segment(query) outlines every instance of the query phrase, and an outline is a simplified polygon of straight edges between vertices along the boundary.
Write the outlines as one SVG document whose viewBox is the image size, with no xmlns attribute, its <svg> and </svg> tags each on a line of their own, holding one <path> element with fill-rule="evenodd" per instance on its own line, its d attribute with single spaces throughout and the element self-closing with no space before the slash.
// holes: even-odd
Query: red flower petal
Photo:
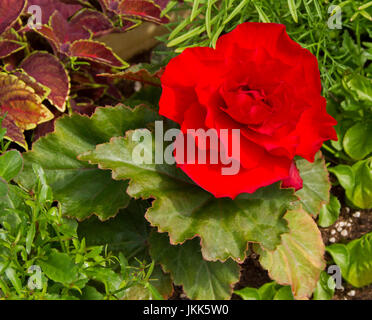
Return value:
<svg viewBox="0 0 372 320">
<path fill-rule="evenodd" d="M 298 190 L 302 188 L 303 186 L 303 181 L 301 177 L 294 161 L 293 161 L 291 165 L 289 173 L 289 177 L 285 179 L 283 179 L 282 187 L 286 188 L 290 188 L 292 187 L 296 189 L 294 190 Z"/>
<path fill-rule="evenodd" d="M 330 140 L 337 140 L 337 134 L 333 127 L 337 124 L 337 121 L 326 112 L 326 102 L 325 98 L 319 96 L 319 102 L 312 107 L 308 109 L 303 113 L 301 118 L 297 125 L 296 131 L 300 138 L 300 143 L 295 153 L 313 163 L 315 155 L 322 145 L 324 141 Z"/>
</svg>

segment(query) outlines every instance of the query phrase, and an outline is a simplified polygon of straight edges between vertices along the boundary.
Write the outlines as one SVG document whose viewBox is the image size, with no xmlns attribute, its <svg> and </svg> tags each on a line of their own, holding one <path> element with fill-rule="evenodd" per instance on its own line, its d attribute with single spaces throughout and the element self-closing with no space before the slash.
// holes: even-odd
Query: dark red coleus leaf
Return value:
<svg viewBox="0 0 372 320">
<path fill-rule="evenodd" d="M 91 36 L 95 32 L 104 32 L 111 29 L 112 25 L 102 14 L 96 13 L 94 14 L 90 11 L 84 10 L 72 18 L 69 23 L 60 13 L 56 12 L 53 14 L 50 20 L 49 26 L 43 25 L 42 28 L 36 31 L 47 39 L 52 46 L 56 53 L 62 53 L 68 56 L 73 57 L 81 58 L 119 68 L 125 67 L 128 65 L 111 51 L 110 49 L 100 42 L 89 40 Z"/>
<path fill-rule="evenodd" d="M 73 111 L 83 115 L 86 115 L 91 116 L 94 112 L 97 107 L 92 99 L 86 98 L 79 98 L 81 99 L 71 100 L 71 106 Z"/>
<path fill-rule="evenodd" d="M 1 35 L 0 46 L 0 59 L 4 59 L 12 54 L 17 52 L 21 50 L 26 47 L 26 43 L 22 42 L 16 31 L 14 29 L 10 29 L 6 31 Z"/>
<path fill-rule="evenodd" d="M 26 0 L 1 0 L 0 9 L 0 34 L 1 34 L 10 28 L 17 20 L 24 10 L 26 5 Z"/>
<path fill-rule="evenodd" d="M 112 23 L 105 15 L 100 12 L 89 9 L 85 9 L 80 11 L 74 15 L 70 21 L 70 25 L 73 30 L 87 30 L 93 33 L 94 36 L 99 36 L 107 33 L 113 30 L 114 28 Z"/>
<path fill-rule="evenodd" d="M 76 24 L 70 24 L 59 12 L 55 12 L 52 16 L 50 20 L 49 26 L 50 26 L 60 47 L 63 47 L 63 45 L 70 43 L 76 40 L 85 39 L 89 39 L 90 35 L 89 31 L 81 26 L 77 26 Z"/>
<path fill-rule="evenodd" d="M 7 131 L 5 137 L 6 137 L 10 140 L 18 144 L 24 148 L 27 149 L 27 145 L 23 132 L 11 119 L 8 115 L 3 119 L 2 123 L 2 127 L 7 129 Z M 2 118 L 5 114 L 6 113 L 0 110 L 0 115 Z"/>
<path fill-rule="evenodd" d="M 108 73 L 104 73 L 97 75 L 100 77 L 104 77 L 112 79 L 123 79 L 127 80 L 138 81 L 144 84 L 147 84 L 155 86 L 161 86 L 160 78 L 164 70 L 162 69 L 158 70 L 155 72 L 151 72 L 146 64 L 139 64 L 131 67 L 126 71 L 114 74 Z"/>
<path fill-rule="evenodd" d="M 74 22 L 70 23 L 58 12 L 54 12 L 49 21 L 49 26 L 44 25 L 36 31 L 47 39 L 56 53 L 60 52 L 61 53 L 67 54 L 70 45 L 72 41 L 83 39 L 89 39 L 91 35 L 89 27 L 84 25 L 84 20 L 79 21 L 79 18 L 75 18 Z"/>
<path fill-rule="evenodd" d="M 48 53 L 42 52 L 34 52 L 23 61 L 20 66 L 29 75 L 34 78 L 40 83 L 50 89 L 51 91 L 47 98 L 59 111 L 63 112 L 65 111 L 66 103 L 69 93 L 69 79 L 68 74 L 63 65 L 56 57 Z"/>
<path fill-rule="evenodd" d="M 166 2 L 161 0 L 159 4 L 152 0 L 99 0 L 100 3 L 104 11 L 114 13 L 121 16 L 137 18 L 157 23 L 166 23 L 169 21 L 167 17 L 161 17 L 162 7 Z"/>
<path fill-rule="evenodd" d="M 169 21 L 167 17 L 161 17 L 161 8 L 154 1 L 150 0 L 123 0 L 120 4 L 118 10 L 120 15 L 138 18 L 158 23 L 166 23 Z"/>
<path fill-rule="evenodd" d="M 68 55 L 72 57 L 76 57 L 108 65 L 113 67 L 120 68 L 126 67 L 129 65 L 119 58 L 112 50 L 102 43 L 96 41 L 88 40 L 80 40 L 72 43 L 69 50 Z"/>
<path fill-rule="evenodd" d="M 21 50 L 25 47 L 25 44 L 20 43 L 12 40 L 0 40 L 0 59 L 2 59 L 9 56 L 10 55 Z"/>
<path fill-rule="evenodd" d="M 39 5 L 42 10 L 42 23 L 44 24 L 48 24 L 49 20 L 49 19 L 55 11 L 57 11 L 66 19 L 70 17 L 83 7 L 81 5 L 73 4 L 68 4 L 60 1 L 54 0 L 28 0 L 28 6 L 35 5 Z"/>
<path fill-rule="evenodd" d="M 155 3 L 160 6 L 160 7 L 163 11 L 167 6 L 170 1 L 171 0 L 154 0 Z"/>
</svg>

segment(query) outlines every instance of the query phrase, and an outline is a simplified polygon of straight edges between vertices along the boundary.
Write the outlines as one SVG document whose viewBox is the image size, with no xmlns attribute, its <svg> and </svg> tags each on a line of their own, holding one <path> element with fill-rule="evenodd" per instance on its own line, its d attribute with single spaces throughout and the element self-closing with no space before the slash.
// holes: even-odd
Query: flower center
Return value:
<svg viewBox="0 0 372 320">
<path fill-rule="evenodd" d="M 234 88 L 226 88 L 226 86 L 221 86 L 220 93 L 225 103 L 222 110 L 229 114 L 234 120 L 247 125 L 260 125 L 272 112 L 270 105 L 267 104 L 266 95 L 263 89 L 253 89 L 246 85 L 240 85 Z"/>
</svg>

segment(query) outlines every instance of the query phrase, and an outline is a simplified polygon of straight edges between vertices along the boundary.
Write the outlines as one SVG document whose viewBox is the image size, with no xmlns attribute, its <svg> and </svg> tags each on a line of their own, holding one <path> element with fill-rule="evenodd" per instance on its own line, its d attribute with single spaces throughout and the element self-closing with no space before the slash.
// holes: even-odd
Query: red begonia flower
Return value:
<svg viewBox="0 0 372 320">
<path fill-rule="evenodd" d="M 336 122 L 326 111 L 326 99 L 321 96 L 321 84 L 317 60 L 314 55 L 289 38 L 283 25 L 271 23 L 256 23 L 246 22 L 220 38 L 215 48 L 190 48 L 170 61 L 161 79 L 163 91 L 160 101 L 160 114 L 180 124 L 183 133 L 190 129 L 230 129 L 240 129 L 240 156 L 239 160 L 240 170 L 236 175 L 222 175 L 221 170 L 226 164 L 197 163 L 183 163 L 177 156 L 177 143 L 175 152 L 178 166 L 196 183 L 217 197 L 235 197 L 242 192 L 252 193 L 261 187 L 266 186 L 278 181 L 283 181 L 283 187 L 302 188 L 302 181 L 294 162 L 294 156 L 300 156 L 311 162 L 324 141 L 338 138 L 334 129 Z M 231 149 L 226 138 L 219 136 L 222 145 Z"/>
</svg>

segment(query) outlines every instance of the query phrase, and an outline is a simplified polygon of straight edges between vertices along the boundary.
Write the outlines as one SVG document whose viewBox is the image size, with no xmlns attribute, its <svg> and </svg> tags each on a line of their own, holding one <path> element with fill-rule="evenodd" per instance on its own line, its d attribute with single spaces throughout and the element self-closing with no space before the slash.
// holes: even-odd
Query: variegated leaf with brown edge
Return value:
<svg viewBox="0 0 372 320">
<path fill-rule="evenodd" d="M 120 15 L 126 17 L 131 17 L 153 22 L 161 24 L 164 23 L 168 23 L 170 19 L 161 16 L 162 9 L 161 5 L 164 5 L 164 1 L 159 1 L 162 3 L 158 3 L 152 0 L 99 0 L 100 3 L 103 10 L 108 13 Z"/>
<path fill-rule="evenodd" d="M 11 27 L 17 20 L 20 16 L 24 10 L 27 2 L 26 0 L 1 0 L 0 9 L 0 35 Z"/>
<path fill-rule="evenodd" d="M 128 67 L 128 64 L 115 54 L 112 50 L 102 43 L 96 41 L 90 40 L 79 40 L 74 42 L 73 42 L 70 48 L 69 52 L 69 56 L 92 61 L 108 65 L 112 67 L 119 68 L 123 68 Z"/>
<path fill-rule="evenodd" d="M 100 12 L 89 9 L 85 9 L 78 12 L 72 17 L 70 21 L 70 25 L 75 29 L 82 29 L 90 31 L 94 36 L 99 36 L 108 33 L 114 29 L 114 25 L 105 15 Z"/>
<path fill-rule="evenodd" d="M 64 3 L 60 1 L 52 0 L 28 0 L 28 4 L 29 6 L 34 5 L 39 5 L 42 11 L 42 22 L 43 24 L 47 24 L 49 20 L 49 19 L 54 12 L 57 11 L 66 19 L 70 17 L 83 7 L 80 6 L 82 5 Z"/>
<path fill-rule="evenodd" d="M 320 276 L 321 271 L 325 268 L 325 262 L 324 258 L 325 248 L 320 232 L 311 216 L 301 208 L 286 212 L 284 218 L 288 221 L 289 232 L 281 234 L 281 244 L 277 246 L 275 250 L 270 251 L 262 247 L 258 247 L 257 251 L 260 255 L 260 262 L 263 267 L 268 270 L 270 277 L 278 283 L 282 285 L 291 285 L 293 295 L 297 299 L 306 299 L 310 297 L 315 289 Z"/>
<path fill-rule="evenodd" d="M 0 40 L 0 59 L 2 59 L 25 48 L 25 44 L 16 41 L 10 40 Z"/>
<path fill-rule="evenodd" d="M 85 39 L 89 39 L 90 35 L 89 31 L 79 26 L 74 25 L 70 23 L 58 12 L 54 12 L 50 19 L 49 25 L 54 33 L 60 47 L 61 46 L 68 47 L 67 44 L 71 43 L 76 40 Z M 61 51 L 67 51 L 66 49 Z"/>
<path fill-rule="evenodd" d="M 68 98 L 70 89 L 70 83 L 68 74 L 63 65 L 56 57 L 46 52 L 38 52 L 36 51 L 30 55 L 21 63 L 20 67 L 29 75 L 36 79 L 40 83 L 51 90 L 50 94 L 48 95 L 48 99 L 59 111 L 64 112 L 66 108 L 66 102 Z"/>
<path fill-rule="evenodd" d="M 120 15 L 137 18 L 161 24 L 170 22 L 166 16 L 163 17 L 161 16 L 162 10 L 159 5 L 152 0 L 121 0 L 117 10 Z"/>
<path fill-rule="evenodd" d="M 130 68 L 123 72 L 117 73 L 104 73 L 97 75 L 100 77 L 104 77 L 112 79 L 123 79 L 127 80 L 138 81 L 144 84 L 161 87 L 161 83 L 160 79 L 163 72 L 162 69 L 153 72 L 149 70 L 147 65 L 143 64 L 139 64 L 130 67 Z"/>
<path fill-rule="evenodd" d="M 90 31 L 82 24 L 78 24 L 78 20 L 74 23 L 69 23 L 66 19 L 62 14 L 57 11 L 55 11 L 51 16 L 49 20 L 49 25 L 42 25 L 40 28 L 35 30 L 35 31 L 48 40 L 53 49 L 55 54 L 60 53 L 67 54 L 72 41 L 83 39 L 89 39 L 91 35 Z"/>
<path fill-rule="evenodd" d="M 79 11 L 68 21 L 61 13 L 57 11 L 52 14 L 49 20 L 49 25 L 44 25 L 36 31 L 47 39 L 55 49 L 60 52 L 66 53 L 71 43 L 76 40 L 89 39 L 93 36 L 98 36 L 106 33 L 112 31 L 114 27 L 111 21 L 106 16 L 99 12 L 88 9 L 84 9 Z"/>
<path fill-rule="evenodd" d="M 2 123 L 2 127 L 7 129 L 7 131 L 5 135 L 5 138 L 16 143 L 22 147 L 26 150 L 28 149 L 27 143 L 24 136 L 23 131 L 18 127 L 15 124 L 7 115 L 3 120 Z M 4 115 L 6 114 L 0 111 L 0 116 L 2 117 L 6 116 Z"/>
<path fill-rule="evenodd" d="M 23 70 L 17 69 L 11 72 L 11 73 L 17 77 L 19 79 L 26 83 L 26 85 L 32 88 L 35 92 L 41 99 L 42 100 L 46 99 L 49 94 L 50 94 L 51 90 L 37 81 L 36 80 L 36 79 L 29 75 L 25 72 Z"/>
<path fill-rule="evenodd" d="M 27 86 L 25 82 L 17 78 L 16 76 L 4 73 L 0 73 L 0 107 L 2 114 L 7 113 L 7 118 L 12 121 L 22 130 L 27 130 L 35 128 L 37 124 L 51 120 L 54 116 L 42 103 L 41 99 L 35 92 L 33 88 Z"/>
</svg>

